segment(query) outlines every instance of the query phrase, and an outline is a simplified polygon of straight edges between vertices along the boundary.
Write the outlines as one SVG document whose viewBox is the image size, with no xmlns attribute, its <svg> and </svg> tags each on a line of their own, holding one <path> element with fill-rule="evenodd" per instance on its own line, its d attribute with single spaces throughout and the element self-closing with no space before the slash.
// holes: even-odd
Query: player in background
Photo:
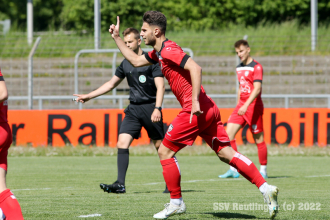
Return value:
<svg viewBox="0 0 330 220">
<path fill-rule="evenodd" d="M 129 161 L 129 147 L 133 140 L 139 138 L 140 130 L 144 127 L 157 150 L 159 147 L 164 136 L 163 120 L 162 115 L 162 105 L 165 88 L 163 75 L 158 64 L 150 66 L 134 68 L 125 58 L 116 70 L 115 75 L 107 82 L 96 90 L 85 95 L 73 94 L 78 97 L 77 100 L 83 103 L 91 99 L 106 93 L 117 87 L 122 81 L 126 77 L 130 90 L 130 95 L 129 97 L 130 103 L 125 110 L 125 116 L 120 128 L 117 145 L 118 151 L 117 157 L 118 177 L 116 181 L 112 184 L 100 184 L 101 189 L 109 193 L 125 193 L 125 179 Z M 143 55 L 144 53 L 140 47 L 141 42 L 139 30 L 132 28 L 127 28 L 123 33 L 125 47 L 138 55 Z M 168 193 L 167 187 L 163 193 Z"/>
<path fill-rule="evenodd" d="M 2 74 L 0 68 L 0 218 L 8 220 L 19 220 L 23 219 L 21 208 L 16 198 L 10 190 L 11 189 L 7 189 L 6 182 L 7 164 L 7 160 L 8 150 L 11 145 L 12 141 L 12 133 L 7 119 L 8 105 L 7 98 L 8 100 L 8 93 L 4 78 Z"/>
<path fill-rule="evenodd" d="M 140 34 L 143 38 L 146 45 L 150 45 L 155 49 L 148 53 L 140 56 L 128 49 L 119 35 L 119 17 L 117 17 L 117 25 L 110 25 L 109 32 L 120 50 L 127 60 L 134 66 L 144 66 L 157 63 L 161 66 L 163 74 L 168 81 L 172 91 L 182 106 L 182 110 L 172 122 L 167 131 L 158 151 L 165 181 L 170 192 L 170 203 L 165 205 L 165 209 L 153 216 L 155 219 L 166 219 L 170 216 L 178 214 L 182 214 L 186 212 L 186 206 L 183 200 L 181 192 L 181 175 L 178 163 L 175 157 L 176 153 L 187 145 L 192 145 L 198 135 L 202 137 L 206 142 L 215 152 L 222 161 L 233 166 L 248 180 L 257 186 L 263 195 L 266 203 L 268 204 L 270 216 L 274 218 L 278 210 L 277 198 L 278 188 L 270 185 L 263 178 L 254 164 L 246 157 L 237 152 L 230 147 L 230 141 L 221 121 L 219 109 L 211 98 L 206 95 L 205 91 L 201 85 L 202 70 L 200 66 L 190 57 L 174 42 L 165 38 L 166 26 L 166 17 L 161 12 L 153 11 L 147 11 L 143 17 L 143 23 Z"/>
<path fill-rule="evenodd" d="M 237 66 L 236 71 L 239 83 L 238 100 L 239 100 L 235 109 L 229 118 L 227 125 L 226 131 L 229 137 L 232 148 L 237 152 L 237 147 L 235 137 L 238 131 L 247 123 L 249 126 L 258 149 L 259 163 L 260 161 L 260 173 L 264 178 L 268 178 L 267 173 L 267 147 L 264 141 L 263 122 L 263 116 L 264 106 L 261 97 L 263 73 L 263 69 L 261 65 L 250 56 L 250 48 L 248 42 L 245 40 L 240 40 L 235 43 L 235 49 L 238 56 L 242 62 Z M 229 170 L 224 174 L 219 176 L 221 178 L 238 178 L 239 174 L 235 168 L 231 166 Z"/>
</svg>

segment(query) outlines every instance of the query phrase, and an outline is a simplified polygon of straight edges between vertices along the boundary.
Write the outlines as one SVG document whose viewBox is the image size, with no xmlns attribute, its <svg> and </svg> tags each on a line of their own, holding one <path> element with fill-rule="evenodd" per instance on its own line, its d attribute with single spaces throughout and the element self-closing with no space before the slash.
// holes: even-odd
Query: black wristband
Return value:
<svg viewBox="0 0 330 220">
<path fill-rule="evenodd" d="M 155 109 L 159 109 L 157 110 L 162 111 L 162 107 L 155 107 Z"/>
</svg>

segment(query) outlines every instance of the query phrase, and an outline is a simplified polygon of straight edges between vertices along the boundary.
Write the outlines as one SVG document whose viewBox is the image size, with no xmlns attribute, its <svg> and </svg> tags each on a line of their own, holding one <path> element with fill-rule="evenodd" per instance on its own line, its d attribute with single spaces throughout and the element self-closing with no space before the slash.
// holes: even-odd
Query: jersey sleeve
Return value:
<svg viewBox="0 0 330 220">
<path fill-rule="evenodd" d="M 158 57 L 156 53 L 156 50 L 152 50 L 154 51 L 150 51 L 147 53 L 145 53 L 145 57 L 148 61 L 148 62 L 153 64 L 157 64 L 159 61 Z"/>
<path fill-rule="evenodd" d="M 257 64 L 254 68 L 253 82 L 261 82 L 262 84 L 263 76 L 263 69 L 261 65 L 259 64 Z"/>
<path fill-rule="evenodd" d="M 157 77 L 164 77 L 164 75 L 163 75 L 159 64 L 157 63 L 158 64 L 153 64 L 151 68 L 152 68 L 152 74 L 154 78 Z"/>
<path fill-rule="evenodd" d="M 162 58 L 177 66 L 179 66 L 183 69 L 185 65 L 190 56 L 185 53 L 180 47 L 165 47 L 162 52 L 161 54 Z"/>
<path fill-rule="evenodd" d="M 124 60 L 116 70 L 115 75 L 120 78 L 123 79 L 125 78 L 125 74 L 124 71 L 123 66 Z"/>
</svg>

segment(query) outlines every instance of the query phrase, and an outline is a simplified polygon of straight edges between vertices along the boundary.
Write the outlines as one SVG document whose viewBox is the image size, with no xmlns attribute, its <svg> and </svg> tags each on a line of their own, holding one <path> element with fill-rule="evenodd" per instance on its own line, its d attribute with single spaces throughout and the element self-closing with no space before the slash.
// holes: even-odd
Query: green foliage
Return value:
<svg viewBox="0 0 330 220">
<path fill-rule="evenodd" d="M 11 19 L 12 25 L 15 27 L 21 27 L 22 24 L 23 26 L 23 23 L 26 23 L 26 1 L 18 0 L 0 0 L 0 20 L 9 19 Z"/>
<path fill-rule="evenodd" d="M 87 29 L 94 26 L 94 1 L 90 0 L 80 0 L 78 5 L 76 0 L 63 0 L 63 6 L 62 11 L 60 15 L 61 20 L 63 21 L 62 26 L 63 24 L 64 29 L 68 30 L 73 29 L 78 29 L 80 30 Z"/>
<path fill-rule="evenodd" d="M 312 52 L 310 42 L 310 35 L 311 31 L 310 26 L 300 26 L 298 22 L 295 20 L 285 22 L 278 24 L 267 23 L 264 25 L 260 24 L 255 27 L 250 26 L 246 27 L 241 24 L 236 24 L 230 23 L 220 31 L 216 30 L 193 31 L 189 30 L 177 31 L 167 31 L 166 36 L 184 48 L 191 48 L 196 56 L 231 56 L 235 54 L 233 43 L 245 35 L 248 35 L 248 40 L 252 48 L 252 53 L 254 56 L 279 55 L 329 55 L 329 27 L 324 24 L 319 25 L 316 51 Z M 73 33 L 68 35 L 63 32 L 56 32 L 50 31 L 45 34 L 40 35 L 42 39 L 35 54 L 35 57 L 74 57 L 79 50 L 89 48 L 94 48 L 94 37 L 90 34 Z M 11 32 L 4 36 L 0 35 L 0 58 L 12 58 L 27 57 L 30 51 L 31 47 L 27 45 L 26 33 L 19 34 Z M 101 48 L 117 48 L 107 30 L 102 30 L 101 35 Z M 92 67 L 112 68 L 111 63 L 106 64 L 102 63 L 94 63 Z M 73 68 L 65 64 L 59 64 L 55 68 Z M 122 25 L 121 31 L 123 31 L 129 25 Z M 102 57 L 107 56 L 113 56 L 110 54 L 102 54 Z M 84 64 L 84 68 L 89 67 Z M 142 48 L 146 47 L 143 43 Z M 118 54 L 119 58 L 122 55 Z"/>
<path fill-rule="evenodd" d="M 61 21 L 59 16 L 62 10 L 63 5 L 61 0 L 49 0 L 45 1 L 41 0 L 33 0 L 33 4 L 34 8 L 33 12 L 34 24 L 34 30 L 49 30 L 57 28 L 61 25 Z M 26 30 L 27 8 L 27 0 L 0 0 L 0 20 L 7 19 L 11 19 L 14 28 L 18 30 Z"/>
<path fill-rule="evenodd" d="M 62 23 L 60 16 L 63 7 L 63 3 L 62 0 L 46 0 L 48 1 L 40 0 L 33 0 L 34 10 L 34 26 L 35 30 L 54 30 L 58 28 Z"/>
<path fill-rule="evenodd" d="M 248 1 L 240 0 L 170 0 L 166 1 L 150 0 L 101 0 L 101 15 L 102 31 L 107 31 L 110 24 L 116 22 L 116 16 L 120 16 L 123 27 L 133 26 L 138 28 L 142 23 L 142 17 L 145 11 L 152 10 L 162 11 L 166 16 L 168 20 L 168 30 L 193 30 L 197 31 L 210 30 L 220 30 L 226 27 L 231 23 L 247 26 L 255 26 L 259 24 L 270 23 L 279 23 L 290 20 L 298 20 L 299 24 L 306 24 L 310 22 L 310 0 L 293 0 L 289 1 L 281 0 L 252 0 Z M 85 30 L 92 31 L 94 24 L 94 0 L 49 0 L 45 1 L 39 0 L 34 0 L 34 26 L 36 31 L 64 29 L 65 30 Z M 26 26 L 26 0 L 0 0 L 0 20 L 9 18 L 16 29 L 24 30 Z M 319 21 L 326 24 L 329 22 L 330 4 L 329 0 L 318 0 L 318 9 Z"/>
</svg>

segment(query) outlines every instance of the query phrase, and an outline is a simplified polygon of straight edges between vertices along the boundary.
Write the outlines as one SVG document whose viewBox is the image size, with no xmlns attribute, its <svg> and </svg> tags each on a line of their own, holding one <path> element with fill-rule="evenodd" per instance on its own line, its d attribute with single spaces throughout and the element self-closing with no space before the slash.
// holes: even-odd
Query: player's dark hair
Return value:
<svg viewBox="0 0 330 220">
<path fill-rule="evenodd" d="M 122 33 L 124 37 L 129 34 L 133 33 L 134 34 L 134 38 L 137 40 L 140 39 L 140 34 L 138 30 L 134 28 L 130 27 L 130 28 L 125 29 Z"/>
<path fill-rule="evenodd" d="M 243 40 L 239 40 L 234 44 L 235 48 L 238 48 L 242 45 L 249 47 L 248 41 L 241 39 Z"/>
<path fill-rule="evenodd" d="M 166 30 L 167 20 L 165 16 L 165 15 L 160 12 L 156 11 L 146 11 L 143 17 L 143 22 L 145 22 L 149 24 L 150 25 L 155 25 L 159 27 L 161 31 L 161 32 L 165 34 Z"/>
</svg>

